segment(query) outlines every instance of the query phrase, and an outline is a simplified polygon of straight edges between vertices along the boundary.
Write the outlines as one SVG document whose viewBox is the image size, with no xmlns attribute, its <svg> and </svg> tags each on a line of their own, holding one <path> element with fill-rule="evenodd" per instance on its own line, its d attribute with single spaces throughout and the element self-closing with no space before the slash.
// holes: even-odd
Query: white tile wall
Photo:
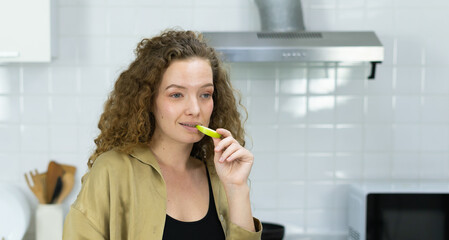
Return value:
<svg viewBox="0 0 449 240">
<path fill-rule="evenodd" d="M 417 0 L 302 0 L 306 27 L 310 30 L 375 30 L 385 47 L 385 61 L 378 66 L 376 81 L 365 80 L 369 72 L 368 64 L 232 64 L 232 77 L 236 87 L 242 91 L 244 103 L 250 115 L 247 123 L 249 148 L 255 153 L 256 161 L 251 176 L 254 214 L 262 220 L 280 222 L 286 225 L 288 233 L 346 233 L 346 194 L 348 184 L 368 180 L 449 180 L 449 31 L 447 27 L 449 6 L 446 0 L 421 1 Z M 103 103 L 116 77 L 133 58 L 133 49 L 142 37 L 149 37 L 168 27 L 177 27 L 202 31 L 247 30 L 259 30 L 258 11 L 253 0 L 214 1 L 186 0 L 157 1 L 137 0 L 82 0 L 76 1 L 60 0 L 58 7 L 59 55 L 51 64 L 12 64 L 0 66 L 0 181 L 19 181 L 29 195 L 30 202 L 36 202 L 26 188 L 23 173 L 35 168 L 44 172 L 50 158 L 78 166 L 77 184 L 68 201 L 73 201 L 80 186 L 79 181 L 86 168 L 87 158 L 94 145 L 92 140 L 98 132 L 96 126 Z M 31 226 L 26 239 L 34 239 L 34 226 Z"/>
</svg>

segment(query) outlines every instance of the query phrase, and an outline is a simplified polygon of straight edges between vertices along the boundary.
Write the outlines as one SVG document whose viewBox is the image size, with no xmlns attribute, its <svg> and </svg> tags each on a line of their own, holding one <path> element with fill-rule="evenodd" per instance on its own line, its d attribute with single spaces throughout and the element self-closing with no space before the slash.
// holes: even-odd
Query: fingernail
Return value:
<svg viewBox="0 0 449 240">
<path fill-rule="evenodd" d="M 219 162 L 223 162 L 224 159 L 222 158 L 224 157 L 220 157 Z"/>
</svg>

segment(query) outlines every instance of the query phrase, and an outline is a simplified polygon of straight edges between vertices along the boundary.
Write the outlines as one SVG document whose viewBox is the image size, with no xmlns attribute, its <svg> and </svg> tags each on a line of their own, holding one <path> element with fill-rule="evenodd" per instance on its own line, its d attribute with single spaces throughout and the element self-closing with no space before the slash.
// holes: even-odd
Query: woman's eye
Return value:
<svg viewBox="0 0 449 240">
<path fill-rule="evenodd" d="M 180 93 L 174 93 L 169 95 L 171 96 L 169 97 L 174 98 L 178 98 L 182 97 L 182 94 Z"/>
<path fill-rule="evenodd" d="M 203 98 L 210 98 L 212 94 L 209 93 L 205 93 L 200 96 Z"/>
</svg>

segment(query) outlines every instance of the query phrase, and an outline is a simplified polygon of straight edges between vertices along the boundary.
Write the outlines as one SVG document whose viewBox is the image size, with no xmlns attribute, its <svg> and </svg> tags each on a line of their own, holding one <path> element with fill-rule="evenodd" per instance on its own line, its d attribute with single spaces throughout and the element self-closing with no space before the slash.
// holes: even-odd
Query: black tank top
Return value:
<svg viewBox="0 0 449 240">
<path fill-rule="evenodd" d="M 189 222 L 185 222 L 177 220 L 171 217 L 167 213 L 163 234 L 163 240 L 176 240 L 180 239 L 187 240 L 211 240 L 209 239 L 219 240 L 226 239 L 223 231 L 222 226 L 219 220 L 216 209 L 209 175 L 206 168 L 207 175 L 209 188 L 209 206 L 208 211 L 205 217 L 197 221 Z"/>
</svg>

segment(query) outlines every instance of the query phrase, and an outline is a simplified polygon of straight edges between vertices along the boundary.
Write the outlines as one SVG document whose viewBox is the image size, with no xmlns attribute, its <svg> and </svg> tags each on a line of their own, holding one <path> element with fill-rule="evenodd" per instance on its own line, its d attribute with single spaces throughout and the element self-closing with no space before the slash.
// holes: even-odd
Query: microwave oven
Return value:
<svg viewBox="0 0 449 240">
<path fill-rule="evenodd" d="M 351 185 L 348 193 L 348 240 L 449 240 L 449 183 L 445 184 L 381 183 L 368 183 L 364 184 Z"/>
</svg>

